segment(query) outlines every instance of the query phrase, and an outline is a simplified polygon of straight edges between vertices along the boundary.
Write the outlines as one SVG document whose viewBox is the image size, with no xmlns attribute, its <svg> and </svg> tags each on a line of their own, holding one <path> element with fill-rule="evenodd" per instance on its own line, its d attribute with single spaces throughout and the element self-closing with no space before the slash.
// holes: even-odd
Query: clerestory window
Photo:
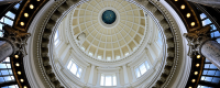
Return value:
<svg viewBox="0 0 220 88">
<path fill-rule="evenodd" d="M 58 39 L 59 35 L 58 30 L 55 34 L 54 39 L 54 45 L 56 46 L 59 42 L 59 37 Z"/>
<path fill-rule="evenodd" d="M 147 62 L 146 60 L 144 63 L 143 63 L 135 69 L 136 76 L 139 77 L 143 75 L 145 72 L 146 74 L 146 72 L 150 67 L 148 63 Z"/>
<path fill-rule="evenodd" d="M 101 77 L 100 86 L 117 86 L 117 80 L 115 74 L 102 74 Z"/>
<path fill-rule="evenodd" d="M 72 73 L 79 78 L 81 77 L 82 69 L 83 68 L 81 68 L 73 62 L 71 61 L 70 61 L 67 66 L 67 69 L 70 70 L 71 74 Z"/>
</svg>

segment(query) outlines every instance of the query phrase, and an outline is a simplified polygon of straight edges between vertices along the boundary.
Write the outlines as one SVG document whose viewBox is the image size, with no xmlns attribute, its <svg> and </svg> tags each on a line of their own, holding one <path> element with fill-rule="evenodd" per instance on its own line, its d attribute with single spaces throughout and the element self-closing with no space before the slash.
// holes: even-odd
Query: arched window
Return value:
<svg viewBox="0 0 220 88">
<path fill-rule="evenodd" d="M 117 82 L 116 75 L 114 74 L 102 74 L 101 77 L 100 86 L 117 86 Z"/>
<path fill-rule="evenodd" d="M 81 68 L 73 62 L 71 61 L 70 61 L 67 66 L 67 69 L 70 70 L 71 74 L 72 73 L 79 78 L 81 77 L 82 69 L 83 68 Z"/>
<path fill-rule="evenodd" d="M 159 46 L 161 46 L 163 44 L 162 40 L 162 36 L 160 35 L 162 35 L 158 30 L 158 37 L 157 41 L 156 41 Z"/>
<path fill-rule="evenodd" d="M 54 45 L 56 46 L 59 42 L 59 37 L 58 39 L 59 35 L 58 30 L 55 34 L 54 39 Z"/>
<path fill-rule="evenodd" d="M 136 76 L 139 77 L 143 75 L 145 72 L 146 74 L 146 72 L 150 67 L 148 63 L 147 62 L 146 60 L 144 63 L 143 63 L 135 69 Z"/>
</svg>

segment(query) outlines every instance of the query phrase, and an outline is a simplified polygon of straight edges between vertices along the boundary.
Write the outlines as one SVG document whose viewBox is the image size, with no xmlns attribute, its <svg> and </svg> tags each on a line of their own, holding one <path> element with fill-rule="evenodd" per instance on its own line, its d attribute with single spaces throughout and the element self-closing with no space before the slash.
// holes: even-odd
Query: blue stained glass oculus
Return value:
<svg viewBox="0 0 220 88">
<path fill-rule="evenodd" d="M 110 10 L 106 10 L 102 15 L 102 21 L 107 24 L 111 24 L 115 22 L 116 18 L 116 15 L 114 11 Z"/>
</svg>

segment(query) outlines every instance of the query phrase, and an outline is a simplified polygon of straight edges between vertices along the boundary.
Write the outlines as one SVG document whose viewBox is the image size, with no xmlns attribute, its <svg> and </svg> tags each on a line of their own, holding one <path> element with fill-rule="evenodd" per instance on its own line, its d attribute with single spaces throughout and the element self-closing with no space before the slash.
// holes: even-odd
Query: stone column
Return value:
<svg viewBox="0 0 220 88">
<path fill-rule="evenodd" d="M 220 9 L 220 0 L 188 0 L 188 1 L 200 4 L 206 6 L 214 8 L 216 8 Z"/>
<path fill-rule="evenodd" d="M 124 83 L 126 86 L 129 82 L 127 71 L 127 67 L 124 65 L 123 66 L 124 79 Z"/>
<path fill-rule="evenodd" d="M 131 81 L 135 82 L 136 80 L 135 70 L 131 67 L 132 76 L 133 80 Z"/>
<path fill-rule="evenodd" d="M 89 76 L 89 80 L 88 81 L 89 85 L 93 85 L 93 81 L 94 73 L 95 66 L 93 65 L 91 65 L 90 75 Z"/>
<path fill-rule="evenodd" d="M 206 43 L 202 43 L 204 44 L 200 46 L 200 50 L 199 50 L 201 54 L 207 58 L 209 60 L 210 60 L 211 63 L 215 65 L 219 70 L 220 68 L 220 44 L 215 41 L 210 41 L 212 40 L 208 41 L 204 42 Z"/>
<path fill-rule="evenodd" d="M 117 84 L 118 88 L 121 84 L 120 83 L 120 79 L 119 72 L 116 72 Z"/>
<path fill-rule="evenodd" d="M 12 46 L 9 42 L 4 40 L 0 40 L 0 62 L 2 62 L 6 57 L 10 56 L 13 52 L 13 47 Z"/>
<path fill-rule="evenodd" d="M 102 73 L 98 72 L 98 76 L 96 86 L 100 87 L 98 86 L 100 86 L 100 82 L 101 74 Z"/>
<path fill-rule="evenodd" d="M 28 54 L 25 51 L 24 47 L 26 43 L 26 41 L 30 35 L 30 33 L 21 32 L 17 29 L 15 29 L 7 25 L 6 24 L 3 28 L 5 32 L 4 33 L 4 37 L 0 39 L 0 62 L 5 59 L 5 58 L 15 54 L 22 54 L 24 56 Z M 0 2 L 1 4 L 1 0 L 0 0 Z"/>
<path fill-rule="evenodd" d="M 71 50 L 71 45 L 67 45 L 67 46 L 63 52 L 61 52 L 62 54 L 60 58 L 62 59 L 58 59 L 61 61 L 59 62 L 66 63 L 67 61 L 70 48 Z"/>
<path fill-rule="evenodd" d="M 184 35 L 183 36 L 187 39 L 189 48 L 188 56 L 192 57 L 193 56 L 197 54 L 198 53 L 204 56 L 209 60 L 219 69 L 220 69 L 220 44 L 215 41 L 212 41 L 208 35 L 207 34 L 207 33 L 210 29 L 212 27 L 208 26 L 205 26 L 207 27 L 204 27 L 195 32 L 191 33 L 184 33 Z"/>
</svg>

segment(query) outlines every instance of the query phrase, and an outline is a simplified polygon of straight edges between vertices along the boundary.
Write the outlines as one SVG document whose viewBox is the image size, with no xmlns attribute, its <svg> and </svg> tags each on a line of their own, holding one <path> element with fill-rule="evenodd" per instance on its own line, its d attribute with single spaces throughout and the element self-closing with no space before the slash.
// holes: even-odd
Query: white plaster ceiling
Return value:
<svg viewBox="0 0 220 88">
<path fill-rule="evenodd" d="M 117 60 L 127 56 L 133 53 L 138 47 L 142 42 L 145 34 L 145 18 L 143 10 L 133 4 L 128 2 L 124 0 L 92 0 L 87 2 L 80 5 L 75 9 L 70 22 L 72 22 L 72 29 L 74 33 L 74 36 L 78 36 L 82 33 L 86 34 L 85 42 L 84 40 L 83 43 L 79 43 L 78 46 L 79 47 L 86 53 L 90 56 L 94 57 L 98 59 L 107 60 Z M 100 22 L 100 14 L 102 14 L 104 10 L 108 10 L 108 9 L 112 10 L 116 13 L 117 17 L 115 22 L 111 25 L 103 26 L 102 22 Z"/>
</svg>

